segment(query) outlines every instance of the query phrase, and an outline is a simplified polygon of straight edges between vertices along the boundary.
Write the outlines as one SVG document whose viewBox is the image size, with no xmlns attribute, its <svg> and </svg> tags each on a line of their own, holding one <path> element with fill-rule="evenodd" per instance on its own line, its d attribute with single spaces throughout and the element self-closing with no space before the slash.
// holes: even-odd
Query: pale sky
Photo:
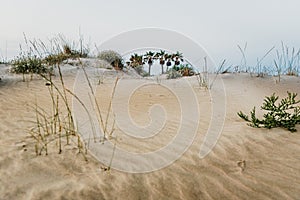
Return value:
<svg viewBox="0 0 300 200">
<path fill-rule="evenodd" d="M 300 0 L 294 0 L 184 0 L 174 0 L 170 1 L 164 0 L 154 0 L 150 1 L 138 0 L 104 0 L 1 0 L 0 7 L 1 30 L 0 35 L 0 59 L 6 55 L 6 49 L 9 58 L 18 55 L 18 44 L 23 42 L 23 31 L 29 39 L 35 38 L 46 40 L 59 33 L 64 35 L 71 40 L 78 40 L 79 28 L 87 41 L 90 39 L 93 44 L 101 44 L 110 38 L 123 32 L 141 28 L 154 27 L 176 31 L 192 39 L 203 46 L 216 62 L 220 62 L 224 58 L 233 63 L 240 60 L 241 56 L 237 47 L 238 43 L 243 46 L 246 41 L 248 45 L 247 52 L 249 59 L 255 61 L 257 57 L 261 57 L 273 46 L 280 48 L 281 40 L 291 47 L 300 48 Z"/>
</svg>

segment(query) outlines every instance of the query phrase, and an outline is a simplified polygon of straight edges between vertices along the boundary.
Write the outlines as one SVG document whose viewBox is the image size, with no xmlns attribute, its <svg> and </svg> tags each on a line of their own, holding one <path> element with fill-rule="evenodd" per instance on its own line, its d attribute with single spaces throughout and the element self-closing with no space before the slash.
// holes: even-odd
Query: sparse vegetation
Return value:
<svg viewBox="0 0 300 200">
<path fill-rule="evenodd" d="M 34 127 L 31 129 L 30 134 L 35 141 L 35 150 L 37 155 L 42 155 L 43 151 L 48 156 L 48 148 L 51 143 L 57 143 L 57 152 L 60 154 L 63 150 L 63 143 L 70 146 L 71 142 L 76 144 L 79 151 L 83 155 L 85 159 L 86 148 L 79 134 L 76 129 L 75 123 L 69 102 L 67 92 L 62 75 L 59 65 L 58 65 L 60 80 L 59 86 L 53 82 L 51 76 L 40 74 L 47 82 L 46 86 L 48 87 L 50 97 L 51 101 L 51 111 L 48 111 L 41 107 L 36 103 L 34 107 L 36 115 L 36 120 L 34 123 Z"/>
<path fill-rule="evenodd" d="M 173 65 L 175 66 L 171 69 L 176 71 L 178 72 L 183 76 L 191 76 L 195 74 L 195 73 L 192 67 L 188 64 L 182 64 L 178 65 Z"/>
<path fill-rule="evenodd" d="M 34 55 L 34 56 L 29 55 L 25 56 L 21 55 L 22 56 L 18 57 L 11 62 L 12 66 L 10 71 L 13 73 L 20 74 L 24 75 L 23 76 L 23 81 L 25 81 L 25 74 L 43 74 L 50 73 L 52 70 L 52 68 L 45 64 L 42 59 Z"/>
<path fill-rule="evenodd" d="M 32 74 L 34 73 L 40 76 L 47 81 L 46 84 L 49 92 L 51 103 L 50 109 L 39 106 L 37 102 L 32 106 L 35 113 L 35 118 L 33 127 L 30 131 L 30 134 L 34 141 L 35 145 L 35 150 L 37 155 L 48 155 L 49 151 L 57 150 L 58 153 L 62 153 L 65 145 L 75 145 L 86 160 L 87 147 L 87 143 L 83 141 L 77 129 L 72 109 L 69 101 L 72 97 L 75 98 L 90 116 L 90 114 L 85 105 L 78 97 L 78 96 L 66 87 L 61 69 L 61 63 L 67 59 L 78 59 L 78 63 L 82 64 L 80 58 L 88 56 L 86 54 L 82 54 L 82 51 L 74 50 L 64 43 L 64 45 L 62 45 L 55 40 L 55 46 L 51 46 L 49 51 L 44 44 L 45 43 L 33 41 L 28 42 L 25 37 L 28 51 L 21 50 L 20 56 L 12 61 L 13 66 L 10 71 L 14 73 Z M 93 98 L 96 104 L 99 120 L 99 125 L 105 137 L 99 139 L 103 142 L 112 136 L 115 126 L 109 127 L 108 120 L 112 117 L 111 112 L 112 109 L 110 104 L 107 116 L 103 116 L 89 81 L 89 78 L 82 65 L 86 78 L 89 83 Z M 58 71 L 59 77 L 59 83 L 58 83 L 52 79 L 52 71 L 55 67 Z M 93 139 L 96 141 L 95 133 L 93 133 Z M 116 81 L 112 97 L 113 97 L 117 81 Z M 111 65 L 116 64 L 116 62 L 112 62 Z"/>
<path fill-rule="evenodd" d="M 174 79 L 182 77 L 182 74 L 179 72 L 173 69 L 171 69 L 166 73 L 168 73 L 167 78 L 170 79 Z"/>
<path fill-rule="evenodd" d="M 102 60 L 106 61 L 107 62 L 111 65 L 116 69 L 118 70 L 122 70 L 124 66 L 123 61 L 123 59 L 121 55 L 115 51 L 111 50 L 105 50 L 107 51 L 103 51 L 99 53 L 97 57 Z"/>
<path fill-rule="evenodd" d="M 56 65 L 61 63 L 65 60 L 70 59 L 84 58 L 88 56 L 89 50 L 83 46 L 81 38 L 80 49 L 78 50 L 71 48 L 71 45 L 67 43 L 63 36 L 60 35 L 56 38 L 50 40 L 51 46 L 47 47 L 44 42 L 35 40 L 29 41 L 26 37 L 24 33 L 25 45 L 26 43 L 26 49 L 23 49 L 20 45 L 20 55 L 11 61 L 12 66 L 11 71 L 12 73 L 23 74 L 23 81 L 25 81 L 25 74 L 43 74 L 50 73 Z"/>
<path fill-rule="evenodd" d="M 280 96 L 276 96 L 275 93 L 270 96 L 265 98 L 261 109 L 268 112 L 263 115 L 263 119 L 258 119 L 256 116 L 256 110 L 255 106 L 250 113 L 250 117 L 241 111 L 237 113 L 239 117 L 250 123 L 247 125 L 258 128 L 262 127 L 270 129 L 277 127 L 281 127 L 293 132 L 297 131 L 295 126 L 300 123 L 300 105 L 299 107 L 300 100 L 296 100 L 297 94 L 288 92 L 288 97 L 282 99 L 276 106 L 276 103 Z"/>
<path fill-rule="evenodd" d="M 276 56 L 274 60 L 274 64 L 276 72 L 276 74 L 278 77 L 278 82 L 280 82 L 282 74 L 298 76 L 300 71 L 300 48 L 297 52 L 294 47 L 291 50 L 287 45 L 286 47 L 282 41 L 281 43 L 281 50 L 276 50 Z"/>
<path fill-rule="evenodd" d="M 36 118 L 34 125 L 30 132 L 31 137 L 34 138 L 36 154 L 41 156 L 44 152 L 48 156 L 48 151 L 51 144 L 55 142 L 58 154 L 62 153 L 64 145 L 76 145 L 79 153 L 83 155 L 84 159 L 87 160 L 86 155 L 89 144 L 89 140 L 91 139 L 95 142 L 104 142 L 109 139 L 115 139 L 115 147 L 116 145 L 116 140 L 113 135 L 115 123 L 114 121 L 112 127 L 108 123 L 114 116 L 112 113 L 112 100 L 113 100 L 117 84 L 119 79 L 116 79 L 112 93 L 106 116 L 103 112 L 100 107 L 87 73 L 83 66 L 82 68 L 91 93 L 91 97 L 93 101 L 93 105 L 97 113 L 98 126 L 103 134 L 103 138 L 97 138 L 94 125 L 92 123 L 92 117 L 84 102 L 74 93 L 65 86 L 63 75 L 62 75 L 60 66 L 58 63 L 59 79 L 59 83 L 55 83 L 52 79 L 51 73 L 50 75 L 39 74 L 47 81 L 46 85 L 48 88 L 52 105 L 51 112 L 47 111 L 36 103 L 34 107 Z M 84 109 L 88 116 L 93 129 L 93 137 L 88 139 L 88 141 L 83 141 L 81 135 L 80 135 L 76 126 L 75 119 L 73 118 L 74 114 L 69 103 L 70 97 L 74 97 Z M 108 170 L 111 168 L 108 165 Z"/>
<path fill-rule="evenodd" d="M 214 78 L 211 82 L 209 86 L 209 89 L 211 89 L 219 74 L 222 74 L 227 73 L 230 68 L 230 66 L 224 69 L 224 67 L 226 62 L 225 58 L 220 65 L 215 73 L 215 77 Z"/>
<path fill-rule="evenodd" d="M 196 75 L 198 83 L 200 88 L 203 87 L 207 89 L 209 88 L 209 78 L 207 66 L 207 59 L 208 58 L 204 57 L 204 64 L 203 71 L 202 73 L 198 72 Z"/>
<path fill-rule="evenodd" d="M 241 52 L 242 56 L 241 64 L 236 66 L 239 72 L 243 71 L 250 74 L 252 77 L 255 73 L 257 77 L 264 77 L 267 75 L 278 76 L 278 84 L 281 80 L 281 76 L 283 75 L 298 76 L 300 72 L 300 49 L 296 50 L 296 48 L 290 48 L 281 41 L 281 49 L 275 49 L 275 45 L 267 51 L 262 58 L 257 58 L 256 65 L 253 67 L 247 65 L 246 52 L 247 46 L 247 42 L 243 48 L 239 44 L 238 47 L 239 51 Z M 275 50 L 275 57 L 273 60 L 273 64 L 265 65 L 263 62 L 268 55 Z"/>
</svg>

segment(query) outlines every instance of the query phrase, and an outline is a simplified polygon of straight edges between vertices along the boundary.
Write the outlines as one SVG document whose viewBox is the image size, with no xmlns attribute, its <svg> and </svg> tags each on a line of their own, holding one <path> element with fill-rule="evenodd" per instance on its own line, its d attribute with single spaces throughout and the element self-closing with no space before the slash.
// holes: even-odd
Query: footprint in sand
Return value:
<svg viewBox="0 0 300 200">
<path fill-rule="evenodd" d="M 246 167 L 246 161 L 244 160 L 239 160 L 241 161 L 237 161 L 237 166 L 241 168 L 242 171 L 244 171 Z"/>
</svg>

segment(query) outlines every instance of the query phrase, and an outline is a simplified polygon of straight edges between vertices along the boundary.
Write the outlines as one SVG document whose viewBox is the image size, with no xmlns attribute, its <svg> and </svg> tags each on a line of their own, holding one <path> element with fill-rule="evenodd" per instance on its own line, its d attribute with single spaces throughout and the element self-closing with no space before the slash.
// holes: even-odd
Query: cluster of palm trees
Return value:
<svg viewBox="0 0 300 200">
<path fill-rule="evenodd" d="M 139 55 L 136 53 L 132 55 L 127 63 L 127 65 L 134 68 L 138 66 L 144 65 L 145 63 L 148 64 L 149 70 L 148 69 L 149 76 L 151 73 L 151 68 L 154 63 L 155 60 L 158 60 L 160 65 L 161 65 L 161 71 L 162 75 L 164 72 L 164 68 L 165 64 L 167 66 L 166 70 L 167 72 L 172 65 L 172 62 L 174 66 L 179 66 L 181 62 L 183 62 L 184 61 L 182 53 L 178 52 L 172 54 L 166 53 L 166 51 L 161 50 L 158 52 L 147 51 L 144 55 Z"/>
</svg>

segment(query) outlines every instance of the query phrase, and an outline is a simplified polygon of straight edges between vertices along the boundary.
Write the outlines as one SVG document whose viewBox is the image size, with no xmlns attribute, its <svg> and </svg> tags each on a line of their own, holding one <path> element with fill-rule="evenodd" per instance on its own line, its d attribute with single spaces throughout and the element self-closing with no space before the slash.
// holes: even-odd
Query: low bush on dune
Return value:
<svg viewBox="0 0 300 200">
<path fill-rule="evenodd" d="M 166 77 L 169 79 L 173 79 L 178 78 L 184 76 L 193 76 L 195 73 L 192 67 L 187 64 L 183 65 L 184 64 L 180 64 L 179 66 L 176 65 L 171 68 L 171 69 L 167 71 L 168 76 Z"/>
<path fill-rule="evenodd" d="M 60 53 L 56 54 L 51 54 L 45 57 L 43 60 L 46 64 L 52 66 L 58 64 L 59 64 L 68 59 L 69 57 L 69 56 L 63 53 Z"/>
<path fill-rule="evenodd" d="M 50 54 L 43 59 L 43 62 L 47 64 L 48 65 L 55 65 L 59 64 L 68 59 L 73 59 L 84 58 L 88 57 L 88 50 L 79 50 L 73 49 L 68 45 L 63 45 L 62 50 L 59 50 L 59 52 Z"/>
<path fill-rule="evenodd" d="M 100 59 L 105 61 L 112 65 L 115 69 L 120 70 L 122 70 L 124 66 L 122 56 L 118 53 L 116 51 L 110 50 L 107 50 L 100 52 L 97 57 Z"/>
<path fill-rule="evenodd" d="M 89 49 L 83 45 L 83 38 L 80 38 L 79 44 L 80 43 L 79 47 L 73 43 L 69 42 L 61 35 L 50 40 L 50 44 L 49 46 L 40 40 L 29 40 L 28 41 L 24 33 L 25 45 L 26 43 L 25 50 L 20 46 L 21 51 L 19 56 L 12 60 L 10 63 L 12 66 L 11 71 L 12 73 L 23 74 L 23 81 L 25 81 L 25 74 L 43 74 L 51 72 L 53 68 L 60 64 L 64 61 L 68 59 L 73 59 L 84 58 L 88 57 Z"/>
<path fill-rule="evenodd" d="M 300 100 L 296 100 L 297 93 L 292 93 L 288 92 L 288 97 L 282 99 L 277 105 L 276 103 L 280 96 L 276 96 L 275 93 L 270 96 L 265 98 L 261 109 L 267 111 L 263 116 L 263 119 L 258 119 L 256 116 L 256 111 L 255 106 L 250 113 L 250 117 L 246 115 L 241 111 L 237 113 L 239 117 L 250 123 L 247 125 L 258 128 L 262 127 L 270 129 L 272 128 L 281 127 L 286 129 L 292 132 L 296 132 L 296 125 L 300 123 Z"/>
<path fill-rule="evenodd" d="M 10 70 L 12 73 L 21 74 L 23 75 L 23 81 L 25 81 L 25 74 L 43 74 L 48 73 L 52 71 L 52 68 L 45 64 L 42 59 L 36 56 L 22 56 L 18 57 L 11 62 L 12 66 Z"/>
<path fill-rule="evenodd" d="M 34 51 L 26 52 L 21 52 L 20 55 L 13 60 L 11 62 L 12 68 L 11 66 L 10 72 L 18 74 L 23 74 L 23 81 L 25 81 L 25 74 L 42 74 L 51 73 L 53 69 L 53 66 L 56 66 L 60 64 L 64 61 L 68 59 L 73 59 L 84 58 L 88 56 L 87 52 L 89 51 L 85 50 L 75 50 L 71 49 L 68 45 L 64 45 L 61 50 L 60 49 L 58 53 L 50 53 L 50 54 L 46 56 L 36 55 Z M 39 52 L 35 44 L 35 47 L 30 49 L 36 49 L 37 52 Z M 57 48 L 59 49 L 59 45 Z"/>
<path fill-rule="evenodd" d="M 167 75 L 168 73 L 167 78 L 170 79 L 174 79 L 182 77 L 182 74 L 179 72 L 173 69 L 169 69 L 171 70 L 168 70 Z"/>
<path fill-rule="evenodd" d="M 64 44 L 66 45 L 63 45 L 63 54 L 67 55 L 70 58 L 84 58 L 88 57 L 89 50 L 86 48 L 80 47 L 80 48 L 78 51 L 77 49 L 73 49 L 68 45 Z"/>
<path fill-rule="evenodd" d="M 175 65 L 173 68 L 173 70 L 177 71 L 183 76 L 193 76 L 195 73 L 192 67 L 188 64 L 183 65 L 183 64 L 178 65 L 180 66 Z"/>
</svg>

